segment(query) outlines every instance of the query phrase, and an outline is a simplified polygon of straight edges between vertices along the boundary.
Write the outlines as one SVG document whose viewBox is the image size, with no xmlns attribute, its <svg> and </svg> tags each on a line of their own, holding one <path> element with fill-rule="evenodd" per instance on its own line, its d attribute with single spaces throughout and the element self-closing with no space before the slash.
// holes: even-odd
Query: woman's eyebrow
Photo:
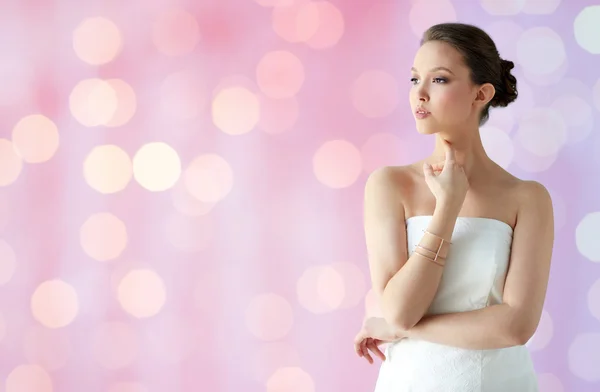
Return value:
<svg viewBox="0 0 600 392">
<path fill-rule="evenodd" d="M 449 73 L 454 75 L 452 71 L 449 69 L 445 67 L 443 67 L 439 66 L 441 67 L 436 67 L 432 69 L 428 72 L 434 72 L 439 70 L 443 70 L 449 72 Z M 418 72 L 416 68 L 412 67 L 411 70 L 411 71 Z"/>
</svg>

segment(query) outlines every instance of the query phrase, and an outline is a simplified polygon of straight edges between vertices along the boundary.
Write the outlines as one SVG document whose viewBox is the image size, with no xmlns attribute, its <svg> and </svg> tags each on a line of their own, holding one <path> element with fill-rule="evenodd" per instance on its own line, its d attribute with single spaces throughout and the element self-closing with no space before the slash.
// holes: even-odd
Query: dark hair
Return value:
<svg viewBox="0 0 600 392">
<path fill-rule="evenodd" d="M 480 124 L 485 123 L 489 117 L 489 107 L 505 107 L 516 99 L 518 94 L 517 87 L 517 80 L 511 72 L 515 63 L 501 58 L 494 42 L 486 32 L 476 26 L 460 23 L 441 23 L 433 26 L 424 32 L 420 45 L 430 41 L 439 41 L 444 42 L 452 46 L 461 53 L 466 64 L 470 69 L 471 81 L 477 85 L 491 83 L 495 89 L 495 95 L 482 112 L 480 118 Z"/>
</svg>

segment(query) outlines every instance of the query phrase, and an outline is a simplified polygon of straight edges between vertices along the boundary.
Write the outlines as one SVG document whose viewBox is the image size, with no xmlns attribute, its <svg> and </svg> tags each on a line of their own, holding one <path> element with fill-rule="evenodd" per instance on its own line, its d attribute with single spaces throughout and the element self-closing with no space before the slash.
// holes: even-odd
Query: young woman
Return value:
<svg viewBox="0 0 600 392">
<path fill-rule="evenodd" d="M 517 98 L 516 79 L 511 73 L 514 63 L 500 58 L 493 40 L 481 29 L 468 24 L 446 23 L 433 26 L 425 32 L 413 62 L 410 98 L 418 133 L 435 136 L 435 149 L 429 157 L 408 166 L 379 168 L 370 175 L 365 186 L 364 225 L 372 285 L 380 301 L 383 317 L 366 318 L 354 342 L 357 354 L 373 364 L 372 353 L 383 360 L 375 388 L 375 392 L 440 391 L 447 392 L 538 391 L 536 376 L 526 344 L 538 326 L 546 294 L 554 237 L 552 201 L 545 187 L 537 182 L 518 179 L 492 161 L 483 149 L 479 127 L 487 120 L 489 107 L 506 106 Z M 385 355 L 378 347 L 386 342 Z"/>
</svg>

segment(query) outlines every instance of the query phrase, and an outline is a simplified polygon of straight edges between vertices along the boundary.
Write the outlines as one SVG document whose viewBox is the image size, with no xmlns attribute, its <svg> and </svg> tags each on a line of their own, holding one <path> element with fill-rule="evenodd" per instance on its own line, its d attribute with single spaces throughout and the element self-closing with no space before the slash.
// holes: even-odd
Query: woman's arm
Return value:
<svg viewBox="0 0 600 392">
<path fill-rule="evenodd" d="M 396 328 L 408 329 L 418 322 L 431 304 L 439 285 L 444 267 L 434 263 L 415 251 L 409 258 L 407 252 L 406 226 L 403 206 L 401 198 L 402 193 L 408 191 L 404 188 L 407 181 L 391 168 L 386 167 L 377 170 L 370 175 L 365 186 L 364 219 L 366 243 L 373 288 L 381 300 L 382 313 L 388 324 Z M 438 204 L 426 230 L 448 240 L 452 234 L 460 208 L 453 205 Z M 429 235 L 424 235 L 419 244 L 430 249 L 437 249 L 442 240 Z"/>
<path fill-rule="evenodd" d="M 524 183 L 520 191 L 520 206 L 518 214 L 518 221 L 514 230 L 510 262 L 503 293 L 503 303 L 472 311 L 428 316 L 423 317 L 415 326 L 407 330 L 398 330 L 398 336 L 421 339 L 441 344 L 469 349 L 494 349 L 526 344 L 537 328 L 543 308 L 549 275 L 554 238 L 553 212 L 551 199 L 546 189 L 540 183 L 529 181 Z"/>
<path fill-rule="evenodd" d="M 496 349 L 525 344 L 524 335 L 519 335 L 515 320 L 515 311 L 506 304 L 500 304 L 472 311 L 425 316 L 412 329 L 397 331 L 397 336 L 424 340 L 435 343 L 467 349 Z"/>
</svg>

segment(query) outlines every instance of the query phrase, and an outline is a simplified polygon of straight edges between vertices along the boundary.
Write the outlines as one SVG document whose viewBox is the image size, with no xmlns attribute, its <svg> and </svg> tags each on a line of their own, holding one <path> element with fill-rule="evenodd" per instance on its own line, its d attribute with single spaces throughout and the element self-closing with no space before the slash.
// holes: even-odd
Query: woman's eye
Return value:
<svg viewBox="0 0 600 392">
<path fill-rule="evenodd" d="M 444 78 L 434 78 L 434 81 L 436 81 L 436 83 L 445 83 L 447 80 Z"/>
<path fill-rule="evenodd" d="M 415 84 L 415 83 L 417 80 L 417 78 L 412 78 L 410 79 L 411 83 Z"/>
</svg>

